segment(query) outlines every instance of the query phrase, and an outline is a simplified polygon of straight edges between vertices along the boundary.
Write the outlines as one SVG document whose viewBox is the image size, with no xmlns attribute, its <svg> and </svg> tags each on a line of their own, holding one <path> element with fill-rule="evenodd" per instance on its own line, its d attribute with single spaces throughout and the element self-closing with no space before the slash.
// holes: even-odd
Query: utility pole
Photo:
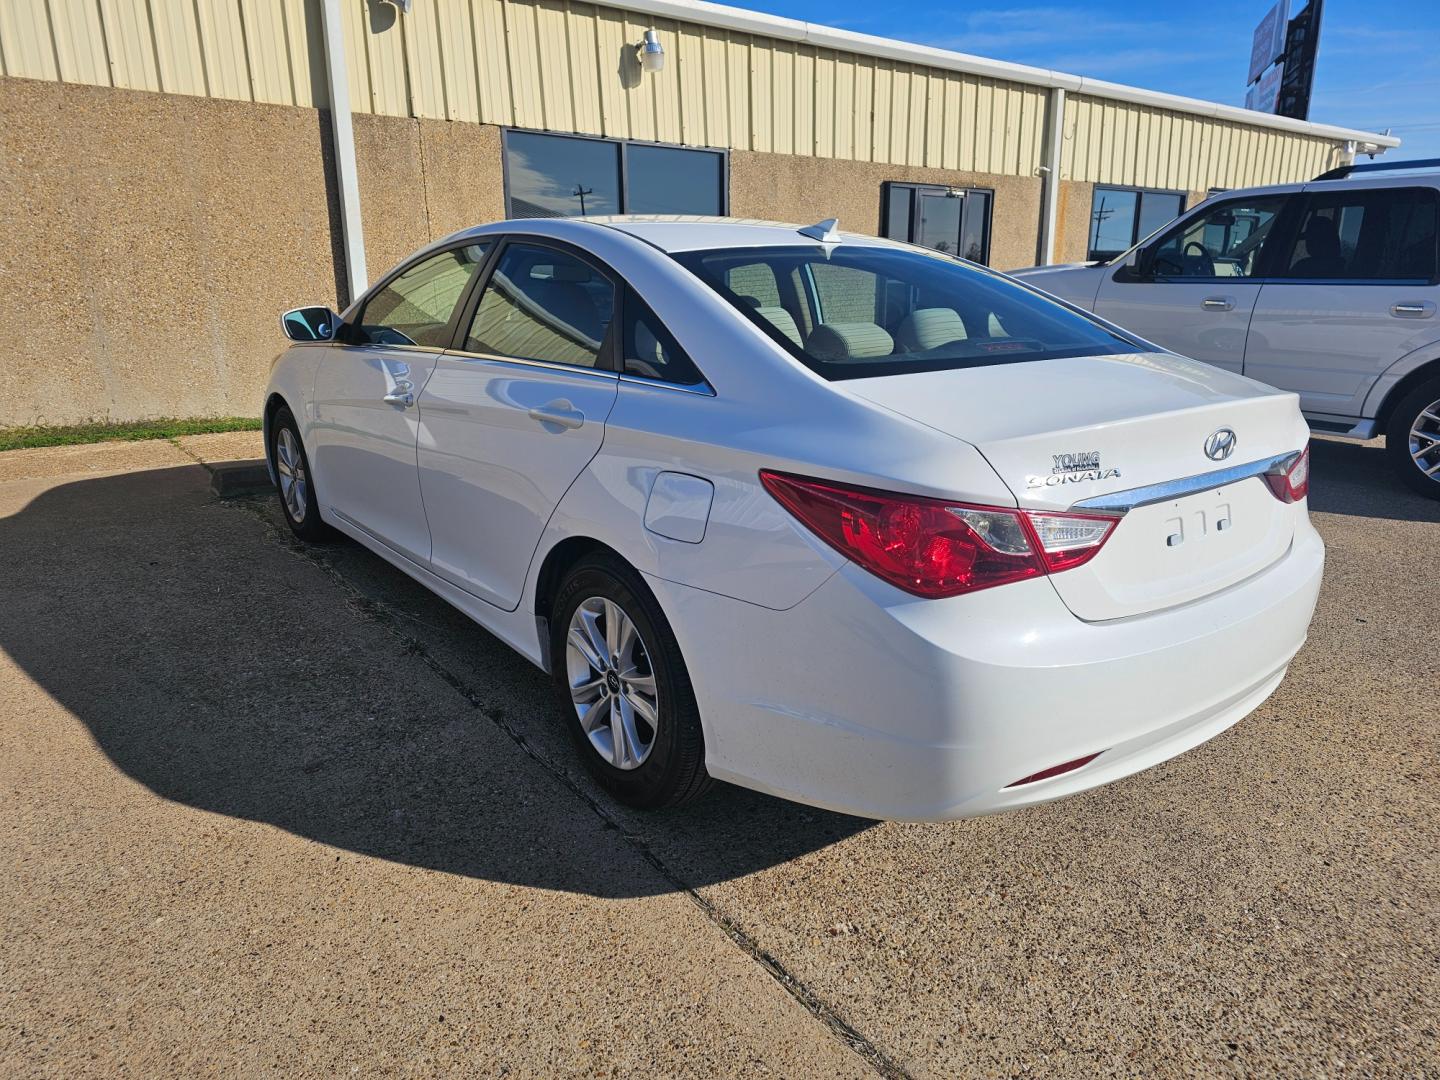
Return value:
<svg viewBox="0 0 1440 1080">
<path fill-rule="evenodd" d="M 586 196 L 593 193 L 593 189 L 583 187 L 583 184 L 577 183 L 575 190 L 570 193 L 580 199 L 580 216 L 586 216 L 586 207 L 585 200 Z"/>
</svg>

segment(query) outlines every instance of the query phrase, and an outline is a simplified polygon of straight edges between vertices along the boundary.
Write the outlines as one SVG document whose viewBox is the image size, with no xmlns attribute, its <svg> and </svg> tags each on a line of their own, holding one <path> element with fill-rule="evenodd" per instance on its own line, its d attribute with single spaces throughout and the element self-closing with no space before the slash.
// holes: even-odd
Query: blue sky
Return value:
<svg viewBox="0 0 1440 1080">
<path fill-rule="evenodd" d="M 902 7 L 852 0 L 729 0 L 734 3 L 780 15 L 1234 105 L 1243 105 L 1252 31 L 1272 0 L 1211 0 L 1207 3 L 1045 2 L 1007 6 L 988 0 L 966 5 L 913 0 Z M 1405 141 L 1395 157 L 1440 157 L 1440 7 L 1424 12 L 1433 0 L 1326 0 L 1310 120 L 1379 131 L 1388 127 Z"/>
</svg>

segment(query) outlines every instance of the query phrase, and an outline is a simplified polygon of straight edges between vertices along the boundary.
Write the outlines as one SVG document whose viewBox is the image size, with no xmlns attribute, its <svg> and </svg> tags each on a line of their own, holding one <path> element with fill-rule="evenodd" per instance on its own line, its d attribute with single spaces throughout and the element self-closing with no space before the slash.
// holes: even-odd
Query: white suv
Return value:
<svg viewBox="0 0 1440 1080">
<path fill-rule="evenodd" d="M 1097 264 L 1030 268 L 1013 274 L 1171 350 L 1297 393 L 1312 430 L 1362 440 L 1384 433 L 1393 463 L 1412 488 L 1440 500 L 1440 258 L 1436 258 L 1440 207 L 1440 160 L 1341 167 L 1307 183 L 1224 192 L 1211 197 L 1115 259 Z"/>
</svg>

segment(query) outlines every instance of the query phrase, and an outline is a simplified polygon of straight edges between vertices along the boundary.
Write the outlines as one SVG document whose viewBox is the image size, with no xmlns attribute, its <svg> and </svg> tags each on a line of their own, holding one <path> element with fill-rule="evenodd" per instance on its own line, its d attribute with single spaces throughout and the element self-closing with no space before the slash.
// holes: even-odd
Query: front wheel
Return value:
<svg viewBox="0 0 1440 1080">
<path fill-rule="evenodd" d="M 1440 501 L 1440 376 L 1435 376 L 1419 384 L 1399 402 L 1391 416 L 1386 434 L 1388 454 L 1404 482 L 1421 494 Z"/>
<path fill-rule="evenodd" d="M 321 520 L 313 476 L 296 421 L 288 407 L 280 407 L 274 416 L 271 427 L 271 458 L 276 474 L 282 511 L 292 532 L 302 540 L 313 542 L 327 539 L 332 535 L 329 527 Z"/>
<path fill-rule="evenodd" d="M 587 767 L 600 784 L 624 803 L 646 809 L 681 805 L 700 797 L 713 783 L 704 768 L 704 743 L 696 701 L 678 644 L 654 597 L 637 574 L 616 556 L 599 554 L 580 561 L 563 580 L 554 605 L 551 657 L 572 736 Z"/>
</svg>

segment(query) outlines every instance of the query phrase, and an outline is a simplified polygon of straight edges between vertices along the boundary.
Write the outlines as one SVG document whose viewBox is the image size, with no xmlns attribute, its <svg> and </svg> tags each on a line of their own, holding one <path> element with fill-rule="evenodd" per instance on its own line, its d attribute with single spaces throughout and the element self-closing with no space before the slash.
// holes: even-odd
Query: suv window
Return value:
<svg viewBox="0 0 1440 1080">
<path fill-rule="evenodd" d="M 1316 280 L 1382 280 L 1428 282 L 1437 276 L 1437 192 L 1428 188 L 1379 188 L 1306 194 L 1294 241 L 1273 274 L 1278 278 Z"/>
<path fill-rule="evenodd" d="M 632 290 L 627 290 L 624 303 L 623 370 L 629 375 L 686 386 L 697 386 L 704 383 L 703 376 L 664 325 Z"/>
<path fill-rule="evenodd" d="M 354 328 L 360 343 L 420 346 L 441 349 L 449 346 L 447 328 L 455 308 L 489 247 L 489 243 L 477 243 L 445 251 L 422 261 L 407 269 L 368 300 Z"/>
<path fill-rule="evenodd" d="M 1269 196 L 1256 198 L 1231 200 L 1217 205 L 1177 226 L 1148 248 L 1149 273 L 1163 279 L 1252 277 L 1260 275 L 1264 246 L 1286 197 Z"/>
<path fill-rule="evenodd" d="M 614 289 L 609 279 L 580 258 L 556 249 L 523 243 L 507 244 L 491 276 L 469 328 L 465 348 L 469 351 L 592 368 L 596 368 L 614 311 Z"/>
</svg>

